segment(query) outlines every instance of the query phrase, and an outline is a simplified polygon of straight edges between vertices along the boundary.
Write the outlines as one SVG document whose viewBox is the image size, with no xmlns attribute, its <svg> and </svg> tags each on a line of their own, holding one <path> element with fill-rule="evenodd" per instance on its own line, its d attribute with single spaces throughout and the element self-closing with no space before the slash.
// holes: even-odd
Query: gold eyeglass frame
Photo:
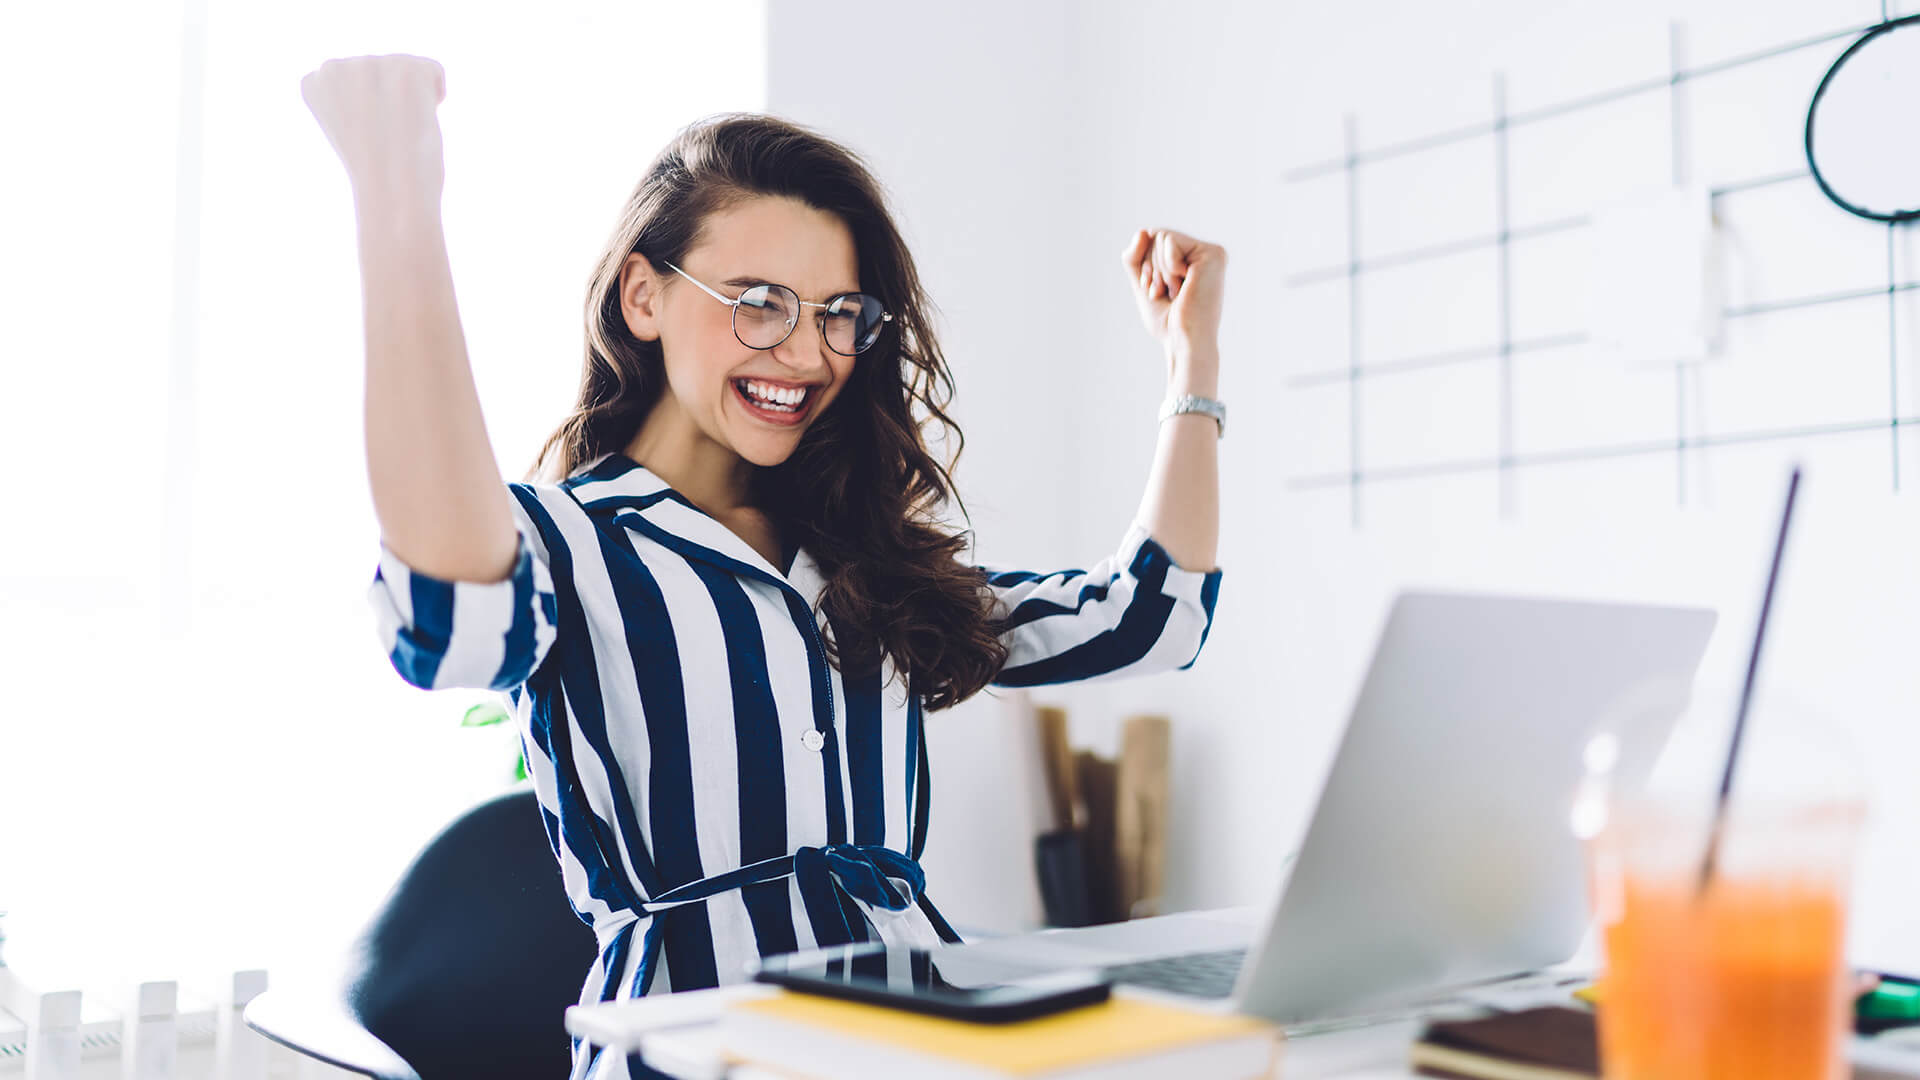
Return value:
<svg viewBox="0 0 1920 1080">
<path fill-rule="evenodd" d="M 739 335 L 736 321 L 741 300 L 728 298 L 669 261 L 661 261 L 711 296 L 733 308 L 733 321 L 731 326 L 737 340 L 748 347 L 764 351 L 777 347 L 790 337 L 799 322 L 798 312 L 788 323 L 787 332 L 779 341 L 767 346 L 755 346 L 748 343 Z M 829 298 L 827 303 L 810 302 L 800 298 L 797 292 L 789 287 L 771 282 L 763 282 L 758 284 L 774 286 L 785 290 L 793 295 L 799 305 L 825 309 L 840 297 L 856 295 L 867 296 L 872 295 L 858 292 L 841 293 Z M 824 321 L 816 317 L 815 323 L 819 328 L 823 340 L 836 354 L 844 356 L 857 356 L 871 348 L 873 343 L 877 342 L 879 334 L 877 329 L 865 348 L 858 348 L 851 354 L 841 352 L 827 340 Z M 893 321 L 893 313 L 882 306 L 881 325 Z"/>
</svg>

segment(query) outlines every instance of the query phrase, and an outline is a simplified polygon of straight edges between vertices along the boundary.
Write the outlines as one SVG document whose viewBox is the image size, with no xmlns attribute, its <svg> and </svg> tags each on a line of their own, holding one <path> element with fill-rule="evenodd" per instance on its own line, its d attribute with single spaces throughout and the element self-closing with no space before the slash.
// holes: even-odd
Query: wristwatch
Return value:
<svg viewBox="0 0 1920 1080">
<path fill-rule="evenodd" d="M 1159 419 L 1162 423 L 1171 416 L 1183 413 L 1195 412 L 1207 414 L 1216 420 L 1219 430 L 1219 437 L 1224 437 L 1224 430 L 1226 409 L 1224 403 L 1219 400 L 1188 394 L 1168 398 L 1163 404 L 1159 413 Z"/>
</svg>

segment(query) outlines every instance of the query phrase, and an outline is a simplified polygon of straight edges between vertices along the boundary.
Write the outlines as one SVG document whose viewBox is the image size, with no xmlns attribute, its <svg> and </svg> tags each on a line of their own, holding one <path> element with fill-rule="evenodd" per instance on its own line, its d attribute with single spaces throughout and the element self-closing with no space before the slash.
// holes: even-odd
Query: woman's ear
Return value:
<svg viewBox="0 0 1920 1080">
<path fill-rule="evenodd" d="M 660 337 L 655 307 L 660 296 L 660 279 L 649 261 L 637 252 L 629 255 L 621 270 L 619 286 L 621 307 L 627 327 L 636 340 L 657 341 Z"/>
</svg>

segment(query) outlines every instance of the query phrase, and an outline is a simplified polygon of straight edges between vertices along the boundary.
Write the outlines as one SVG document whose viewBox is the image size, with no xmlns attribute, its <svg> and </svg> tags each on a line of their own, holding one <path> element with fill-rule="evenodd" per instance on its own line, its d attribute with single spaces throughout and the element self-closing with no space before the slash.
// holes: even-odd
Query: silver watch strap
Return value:
<svg viewBox="0 0 1920 1080">
<path fill-rule="evenodd" d="M 1178 414 L 1192 412 L 1203 413 L 1215 419 L 1218 425 L 1219 437 L 1224 437 L 1225 416 L 1226 410 L 1224 403 L 1218 400 L 1189 394 L 1170 397 L 1162 404 L 1158 419 L 1163 422 L 1170 417 Z"/>
</svg>

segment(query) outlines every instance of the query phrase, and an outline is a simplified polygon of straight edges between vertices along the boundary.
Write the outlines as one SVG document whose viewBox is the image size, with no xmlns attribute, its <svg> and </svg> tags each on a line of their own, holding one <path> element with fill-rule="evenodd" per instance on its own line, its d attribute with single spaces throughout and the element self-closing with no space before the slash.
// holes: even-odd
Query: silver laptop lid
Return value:
<svg viewBox="0 0 1920 1080">
<path fill-rule="evenodd" d="M 1270 923 L 1250 953 L 1235 994 L 1241 1011 L 1287 1023 L 1398 1000 L 1422 990 L 1535 969 L 1565 960 L 1577 947 L 1589 917 L 1581 850 L 1568 819 L 1582 773 L 1582 749 L 1609 707 L 1652 686 L 1685 688 L 1693 677 L 1716 617 L 1708 610 L 1419 591 L 1400 595 L 1391 610 L 1306 835 Z M 1683 705 L 1676 699 L 1662 721 L 1642 726 L 1623 750 L 1626 759 L 1649 765 Z"/>
</svg>

